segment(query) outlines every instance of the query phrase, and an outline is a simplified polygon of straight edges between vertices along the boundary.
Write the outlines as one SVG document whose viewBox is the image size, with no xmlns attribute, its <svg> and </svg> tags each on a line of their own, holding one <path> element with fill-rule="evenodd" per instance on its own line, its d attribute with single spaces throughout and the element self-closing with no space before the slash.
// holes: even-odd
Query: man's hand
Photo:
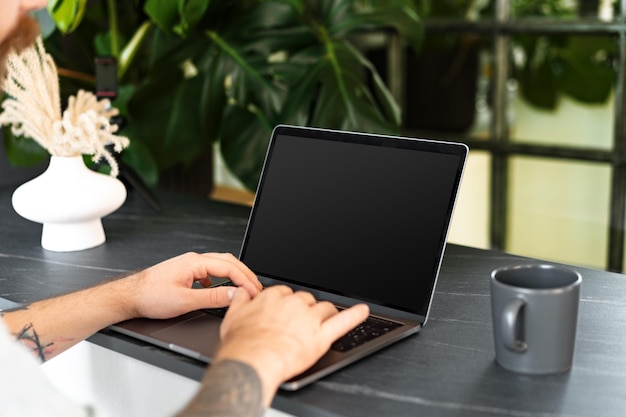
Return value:
<svg viewBox="0 0 626 417">
<path fill-rule="evenodd" d="M 269 406 L 272 397 L 281 383 L 309 368 L 328 350 L 333 342 L 366 319 L 369 312 L 367 305 L 360 304 L 339 312 L 330 302 L 317 302 L 311 294 L 306 292 L 294 292 L 286 286 L 275 286 L 265 290 L 252 301 L 248 292 L 237 288 L 221 328 L 222 345 L 216 357 L 216 361 L 228 359 L 235 360 L 249 364 L 258 372 L 264 387 L 263 397 L 265 406 Z"/>
<path fill-rule="evenodd" d="M 255 297 L 262 287 L 255 274 L 235 257 L 229 254 L 206 254 L 188 253 L 165 261 L 132 275 L 72 293 L 27 305 L 16 311 L 0 313 L 11 333 L 28 342 L 42 360 L 47 360 L 70 347 L 106 326 L 135 317 L 170 318 L 201 308 L 223 307 L 229 304 L 235 289 L 231 287 L 193 289 L 192 284 L 197 281 L 204 286 L 210 285 L 212 276 L 230 278 L 248 297 Z"/>
<path fill-rule="evenodd" d="M 237 286 L 243 288 L 252 299 L 261 291 L 262 286 L 254 273 L 234 256 L 226 253 L 209 253 L 203 254 L 187 253 L 177 257 L 169 259 L 136 274 L 128 278 L 129 287 L 133 295 L 132 311 L 128 312 L 130 317 L 165 318 L 174 317 L 187 312 L 203 308 L 213 308 L 229 306 L 235 287 L 223 287 L 196 289 L 192 288 L 193 282 L 199 282 L 202 286 L 207 287 L 211 285 L 211 277 L 228 278 Z"/>
</svg>

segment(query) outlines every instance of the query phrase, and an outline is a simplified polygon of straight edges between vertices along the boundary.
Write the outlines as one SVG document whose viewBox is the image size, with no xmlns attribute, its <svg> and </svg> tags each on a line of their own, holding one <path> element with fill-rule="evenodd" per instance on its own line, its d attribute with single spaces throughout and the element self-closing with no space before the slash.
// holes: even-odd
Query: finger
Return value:
<svg viewBox="0 0 626 417">
<path fill-rule="evenodd" d="M 199 279 L 196 282 L 198 283 L 203 287 L 207 288 L 214 284 L 210 276 L 207 276 L 207 277 Z"/>
<path fill-rule="evenodd" d="M 241 272 L 259 291 L 263 289 L 262 283 L 258 279 L 257 275 L 235 256 L 230 253 L 206 253 L 202 255 L 218 258 L 224 261 L 232 264 L 234 268 L 236 268 L 238 272 Z"/>
<path fill-rule="evenodd" d="M 202 255 L 212 260 L 210 268 L 205 271 L 207 276 L 197 278 L 197 280 L 205 281 L 208 275 L 224 278 L 228 278 L 236 285 L 245 288 L 252 298 L 260 292 L 262 285 L 259 289 L 260 283 L 257 277 L 252 272 L 233 256 L 229 254 L 204 254 Z"/>
<path fill-rule="evenodd" d="M 334 304 L 330 302 L 326 301 L 321 301 L 316 303 L 313 307 L 313 309 L 317 310 L 320 317 L 324 320 L 337 314 L 338 310 Z"/>
<path fill-rule="evenodd" d="M 228 281 L 215 283 L 213 279 L 214 277 L 208 276 L 203 278 L 194 280 L 198 284 L 204 288 L 216 288 L 228 286 L 231 287 L 241 287 L 247 290 L 252 297 L 256 296 L 260 291 L 254 286 L 249 283 L 244 282 L 242 285 L 240 280 L 228 278 L 233 285 L 231 285 Z M 224 278 L 223 276 L 219 278 Z"/>
<path fill-rule="evenodd" d="M 285 285 L 275 285 L 265 289 L 262 294 L 266 297 L 271 296 L 286 296 L 290 295 L 294 293 L 292 289 L 289 287 Z"/>
<path fill-rule="evenodd" d="M 229 332 L 232 324 L 236 320 L 231 318 L 237 316 L 238 311 L 251 301 L 251 297 L 245 289 L 238 287 L 227 287 L 227 294 L 230 299 L 230 306 L 220 327 L 220 337 L 223 341 Z"/>
<path fill-rule="evenodd" d="M 294 296 L 301 298 L 307 305 L 312 305 L 316 304 L 317 300 L 315 298 L 311 293 L 303 291 L 298 291 L 294 293 Z"/>
<path fill-rule="evenodd" d="M 235 258 L 234 261 L 231 263 L 233 270 L 227 275 L 230 280 L 237 285 L 246 288 L 250 294 L 250 295 L 254 296 L 263 290 L 263 286 L 256 275 Z M 232 262 L 227 260 L 226 260 L 226 262 Z"/>
<path fill-rule="evenodd" d="M 323 322 L 322 327 L 323 336 L 328 338 L 329 341 L 334 341 L 348 332 L 364 321 L 367 317 L 369 313 L 369 307 L 364 304 L 358 304 L 333 315 Z"/>
</svg>

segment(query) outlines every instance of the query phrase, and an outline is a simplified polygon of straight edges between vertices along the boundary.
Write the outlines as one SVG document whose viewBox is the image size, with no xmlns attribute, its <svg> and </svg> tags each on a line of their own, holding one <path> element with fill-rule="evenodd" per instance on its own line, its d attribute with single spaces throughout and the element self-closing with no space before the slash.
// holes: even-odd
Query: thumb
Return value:
<svg viewBox="0 0 626 417">
<path fill-rule="evenodd" d="M 251 297 L 247 291 L 241 287 L 229 287 L 228 290 L 229 290 L 230 304 L 231 308 L 236 308 L 240 305 L 244 304 L 250 301 Z"/>
<path fill-rule="evenodd" d="M 225 307 L 229 305 L 234 293 L 234 287 L 216 287 L 214 288 L 198 289 L 191 292 L 195 295 L 195 303 L 198 308 L 216 308 Z"/>
</svg>

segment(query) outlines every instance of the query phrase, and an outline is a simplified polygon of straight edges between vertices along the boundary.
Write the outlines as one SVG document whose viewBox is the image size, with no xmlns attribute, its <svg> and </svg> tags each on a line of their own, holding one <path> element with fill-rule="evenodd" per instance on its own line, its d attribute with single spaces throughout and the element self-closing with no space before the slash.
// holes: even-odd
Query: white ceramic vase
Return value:
<svg viewBox="0 0 626 417">
<path fill-rule="evenodd" d="M 43 224 L 41 244 L 44 249 L 59 252 L 79 251 L 101 245 L 106 239 L 101 219 L 119 208 L 126 199 L 126 189 L 122 182 L 113 177 L 92 171 L 85 165 L 81 156 L 67 157 L 51 156 L 47 170 L 39 176 L 25 183 L 16 189 L 12 197 L 12 203 L 16 212 L 26 219 Z"/>
</svg>

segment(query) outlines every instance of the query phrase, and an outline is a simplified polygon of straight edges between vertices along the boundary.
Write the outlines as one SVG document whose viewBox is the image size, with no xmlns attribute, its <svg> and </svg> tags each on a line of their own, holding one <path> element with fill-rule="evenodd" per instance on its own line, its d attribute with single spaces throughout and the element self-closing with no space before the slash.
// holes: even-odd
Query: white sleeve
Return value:
<svg viewBox="0 0 626 417">
<path fill-rule="evenodd" d="M 45 376 L 39 368 L 39 362 L 31 352 L 9 334 L 3 321 L 0 318 L 0 417 L 58 417 L 93 417 L 97 415 L 88 407 L 82 407 L 67 399 Z"/>
</svg>

